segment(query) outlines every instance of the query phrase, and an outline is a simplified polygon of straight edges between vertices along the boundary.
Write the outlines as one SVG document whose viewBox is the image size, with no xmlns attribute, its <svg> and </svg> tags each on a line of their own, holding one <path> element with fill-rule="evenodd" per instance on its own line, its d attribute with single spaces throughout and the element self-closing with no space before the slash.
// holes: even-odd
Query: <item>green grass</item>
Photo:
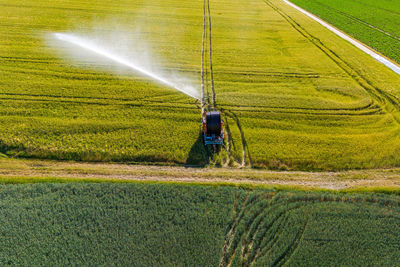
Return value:
<svg viewBox="0 0 400 267">
<path fill-rule="evenodd" d="M 388 0 L 377 1 L 369 0 L 331 0 L 327 1 L 313 0 L 293 0 L 292 2 L 308 10 L 337 27 L 397 62 L 400 63 L 400 31 L 399 27 L 400 13 L 400 2 Z"/>
<path fill-rule="evenodd" d="M 127 33 L 126 38 L 133 38 L 138 27 L 142 30 L 156 57 L 161 58 L 165 68 L 177 70 L 199 82 L 202 27 L 202 2 L 170 0 L 164 1 L 124 1 L 112 2 L 101 0 L 87 2 L 79 1 L 22 0 L 16 4 L 9 0 L 0 0 L 1 14 L 0 37 L 0 151 L 9 156 L 92 161 L 146 162 L 203 165 L 207 162 L 200 138 L 200 111 L 193 99 L 133 74 L 118 76 L 106 72 L 73 65 L 59 58 L 57 53 L 46 45 L 43 36 L 50 32 L 67 32 L 92 33 L 92 26 L 99 22 L 102 31 L 107 33 L 115 29 L 115 23 L 124 29 L 132 29 L 131 35 Z M 254 167 L 278 169 L 329 170 L 400 166 L 400 147 L 398 102 L 400 77 L 306 17 L 279 1 L 234 1 L 218 0 L 212 2 L 215 82 L 218 108 L 222 109 L 232 137 L 230 157 L 224 151 L 213 164 L 226 164 L 245 163 Z"/>
<path fill-rule="evenodd" d="M 198 266 L 216 266 L 230 263 L 235 266 L 252 263 L 256 266 L 269 266 L 275 264 L 318 266 L 325 265 L 376 265 L 393 266 L 400 260 L 399 247 L 400 197 L 395 195 L 350 193 L 309 192 L 285 190 L 258 189 L 196 185 L 123 183 L 39 183 L 35 184 L 0 185 L 0 247 L 0 264 L 24 266 L 41 265 L 61 265 Z"/>
</svg>

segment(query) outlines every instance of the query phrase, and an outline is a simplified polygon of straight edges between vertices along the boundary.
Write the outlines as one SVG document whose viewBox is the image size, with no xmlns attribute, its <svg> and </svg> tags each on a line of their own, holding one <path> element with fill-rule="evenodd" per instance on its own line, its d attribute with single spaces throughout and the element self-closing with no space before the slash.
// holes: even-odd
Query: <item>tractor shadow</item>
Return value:
<svg viewBox="0 0 400 267">
<path fill-rule="evenodd" d="M 206 166 L 209 162 L 209 154 L 205 147 L 204 146 L 203 142 L 202 131 L 200 131 L 198 137 L 195 142 L 192 146 L 189 153 L 188 157 L 186 160 L 186 164 L 185 162 L 186 167 L 202 167 Z"/>
</svg>

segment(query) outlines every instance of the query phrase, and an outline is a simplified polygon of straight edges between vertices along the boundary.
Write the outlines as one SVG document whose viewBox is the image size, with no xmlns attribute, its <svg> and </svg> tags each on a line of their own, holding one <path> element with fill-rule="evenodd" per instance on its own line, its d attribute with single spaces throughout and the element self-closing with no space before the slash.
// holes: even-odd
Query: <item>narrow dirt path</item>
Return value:
<svg viewBox="0 0 400 267">
<path fill-rule="evenodd" d="M 12 159 L 0 159 L 0 182 L 5 179 L 9 180 L 21 178 L 44 178 L 42 179 L 63 178 L 77 181 L 84 179 L 134 181 L 156 181 L 191 183 L 223 183 L 261 185 L 277 185 L 308 187 L 331 189 L 336 190 L 352 188 L 369 187 L 384 187 L 400 189 L 400 168 L 390 169 L 362 170 L 335 172 L 315 172 L 258 170 L 247 168 L 240 169 L 236 168 L 197 168 L 165 166 L 131 165 L 127 164 L 107 163 L 89 163 L 58 161 Z"/>
</svg>

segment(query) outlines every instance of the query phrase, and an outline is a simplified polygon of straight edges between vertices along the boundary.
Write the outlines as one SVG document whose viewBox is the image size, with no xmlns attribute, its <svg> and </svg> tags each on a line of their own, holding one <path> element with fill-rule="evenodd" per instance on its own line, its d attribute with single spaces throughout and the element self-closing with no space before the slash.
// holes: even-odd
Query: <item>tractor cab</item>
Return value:
<svg viewBox="0 0 400 267">
<path fill-rule="evenodd" d="M 208 111 L 210 112 L 206 112 L 203 121 L 203 134 L 204 144 L 205 146 L 210 145 L 216 146 L 217 145 L 222 145 L 224 141 L 224 124 L 221 118 L 221 113 L 218 111 Z"/>
</svg>

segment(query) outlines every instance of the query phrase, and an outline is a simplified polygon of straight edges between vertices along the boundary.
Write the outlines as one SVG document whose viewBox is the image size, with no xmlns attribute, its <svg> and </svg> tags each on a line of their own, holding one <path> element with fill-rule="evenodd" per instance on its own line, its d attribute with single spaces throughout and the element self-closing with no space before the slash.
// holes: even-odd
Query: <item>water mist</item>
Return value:
<svg viewBox="0 0 400 267">
<path fill-rule="evenodd" d="M 114 51 L 118 49 L 106 45 L 107 41 L 102 41 L 101 38 L 96 38 L 82 37 L 75 34 L 65 33 L 52 33 L 52 38 L 63 43 L 62 45 L 64 54 L 62 54 L 75 62 L 84 62 L 89 59 L 93 63 L 103 64 L 105 59 L 112 62 L 116 65 L 123 66 L 133 71 L 137 74 L 151 79 L 160 84 L 168 86 L 196 99 L 200 98 L 199 91 L 189 83 L 187 79 L 176 73 L 163 71 L 155 64 L 154 60 L 147 56 L 148 53 L 130 51 L 131 56 L 125 56 Z M 59 46 L 53 42 L 52 42 L 52 46 Z M 121 40 L 115 40 L 115 43 L 121 42 Z M 135 48 L 135 45 L 128 45 L 131 47 Z"/>
</svg>

